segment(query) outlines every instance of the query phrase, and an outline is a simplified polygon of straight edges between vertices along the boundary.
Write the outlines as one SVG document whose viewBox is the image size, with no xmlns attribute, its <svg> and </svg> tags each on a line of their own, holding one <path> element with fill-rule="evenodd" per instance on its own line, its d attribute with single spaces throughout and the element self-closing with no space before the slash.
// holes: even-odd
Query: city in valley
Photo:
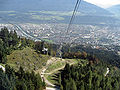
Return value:
<svg viewBox="0 0 120 90">
<path fill-rule="evenodd" d="M 18 25 L 10 24 L 0 24 L 0 28 L 5 27 L 6 27 L 10 30 L 17 30 L 18 35 L 24 37 L 30 38 L 37 41 L 42 40 L 42 39 L 45 40 L 58 44 L 62 42 L 63 43 L 72 43 L 84 45 L 91 45 L 92 48 L 99 48 L 101 47 L 105 49 L 109 49 L 105 47 L 107 47 L 111 48 L 112 51 L 112 47 L 109 47 L 115 45 L 115 46 L 119 46 L 120 44 L 120 30 L 119 32 L 120 27 L 113 27 L 101 25 L 81 25 L 73 24 L 70 28 L 68 32 L 67 29 L 68 25 L 66 24 L 54 24 L 56 23 L 50 24 L 37 24 L 25 23 L 23 24 L 16 24 Z"/>
</svg>

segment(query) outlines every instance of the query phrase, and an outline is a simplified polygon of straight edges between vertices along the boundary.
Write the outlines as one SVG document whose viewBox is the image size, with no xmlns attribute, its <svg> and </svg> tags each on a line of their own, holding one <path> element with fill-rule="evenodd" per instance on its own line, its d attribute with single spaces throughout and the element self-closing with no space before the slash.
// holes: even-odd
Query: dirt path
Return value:
<svg viewBox="0 0 120 90">
<path fill-rule="evenodd" d="M 45 74 L 49 75 L 53 73 L 62 69 L 66 66 L 65 65 L 59 68 L 55 69 L 48 73 L 43 72 L 45 73 L 41 73 L 44 74 Z M 75 64 L 73 63 L 69 64 L 71 65 Z"/>
<path fill-rule="evenodd" d="M 46 66 L 41 69 L 43 70 L 39 70 L 36 72 L 39 72 L 41 76 L 42 80 L 44 80 L 47 86 L 50 86 L 45 88 L 47 89 L 45 90 L 60 90 L 58 86 L 55 85 L 48 81 L 44 75 L 46 74 L 49 75 L 55 72 L 64 68 L 65 66 L 65 65 L 59 68 L 57 68 L 48 73 L 45 73 L 46 69 L 47 71 L 48 66 L 52 64 L 57 62 L 58 61 L 66 62 L 64 61 L 66 60 L 62 59 L 53 57 L 47 61 Z M 70 65 L 74 64 L 75 63 L 70 63 Z M 53 88 L 52 89 L 52 87 L 53 87 Z"/>
<path fill-rule="evenodd" d="M 52 58 L 47 61 L 46 66 L 47 67 L 43 67 L 41 71 L 42 72 L 39 72 L 41 76 L 42 80 L 44 80 L 47 85 L 48 86 L 50 87 L 46 87 L 46 90 L 60 90 L 59 87 L 55 88 L 57 86 L 48 81 L 44 75 L 47 74 L 52 74 L 50 73 L 45 73 L 45 72 L 49 65 L 54 64 L 52 63 L 56 63 L 54 62 L 58 60 L 57 59 L 52 57 Z M 53 87 L 53 88 L 52 89 L 52 87 Z"/>
<path fill-rule="evenodd" d="M 5 66 L 4 68 L 1 64 L 0 67 L 0 69 L 1 67 L 4 72 L 5 72 Z"/>
<path fill-rule="evenodd" d="M 106 71 L 105 75 L 106 77 L 109 72 L 110 71 L 108 67 L 107 69 L 107 73 Z"/>
<path fill-rule="evenodd" d="M 60 89 L 48 87 L 46 87 L 46 90 L 60 90 Z"/>
<path fill-rule="evenodd" d="M 49 86 L 55 87 L 55 85 L 51 83 L 45 78 L 44 73 L 46 69 L 47 68 L 44 68 L 41 73 L 41 78 L 44 79 L 45 83 Z"/>
</svg>

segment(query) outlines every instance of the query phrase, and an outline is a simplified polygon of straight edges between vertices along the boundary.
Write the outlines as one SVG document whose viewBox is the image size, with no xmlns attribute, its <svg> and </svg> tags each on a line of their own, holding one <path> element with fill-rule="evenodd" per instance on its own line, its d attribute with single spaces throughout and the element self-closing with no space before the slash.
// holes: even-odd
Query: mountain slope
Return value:
<svg viewBox="0 0 120 90">
<path fill-rule="evenodd" d="M 31 70 L 36 70 L 40 69 L 45 65 L 47 61 L 50 57 L 46 55 L 41 55 L 36 53 L 35 50 L 28 47 L 26 48 L 25 48 L 22 50 L 15 50 L 14 52 L 7 56 L 8 62 L 7 60 L 7 64 L 8 64 L 17 70 L 21 66 L 26 70 L 30 71 Z"/>
<path fill-rule="evenodd" d="M 76 1 L 77 0 L 14 0 L 10 1 L 9 0 L 5 1 L 0 1 L 0 16 L 7 19 L 9 21 L 22 22 L 22 23 L 26 22 L 39 23 L 53 22 L 54 19 L 56 21 L 54 22 L 63 23 L 68 23 L 75 5 Z M 111 24 L 111 19 L 113 20 L 112 24 L 117 21 L 115 18 L 111 17 L 113 14 L 106 10 L 90 3 L 83 1 L 82 0 L 80 7 L 79 6 L 77 17 L 75 22 L 77 23 L 75 24 L 82 24 L 80 23 L 87 24 L 97 24 L 104 23 Z"/>
<path fill-rule="evenodd" d="M 8 10 L 12 11 L 10 10 L 15 11 L 39 11 L 43 10 L 48 11 L 73 11 L 74 6 L 76 2 L 76 0 L 11 0 L 13 1 L 6 0 L 8 1 L 3 1 L 3 4 L 1 0 L 0 6 L 0 10 L 4 10 L 3 11 L 7 10 L 8 12 Z M 108 15 L 111 13 L 109 12 L 108 11 L 97 6 L 84 1 L 82 1 L 80 6 L 79 11 L 86 14 L 94 14 L 92 13 L 99 15 L 100 13 L 104 15 Z"/>
<path fill-rule="evenodd" d="M 118 17 L 120 17 L 120 3 L 119 5 L 115 5 L 109 8 L 107 8 L 107 10 L 113 13 Z"/>
</svg>

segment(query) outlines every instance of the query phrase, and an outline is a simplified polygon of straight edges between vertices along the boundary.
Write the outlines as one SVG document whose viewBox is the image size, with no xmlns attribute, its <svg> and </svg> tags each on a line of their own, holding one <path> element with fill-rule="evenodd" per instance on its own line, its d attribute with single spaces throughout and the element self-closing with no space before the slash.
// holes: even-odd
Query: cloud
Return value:
<svg viewBox="0 0 120 90">
<path fill-rule="evenodd" d="M 113 5 L 120 4 L 120 0 L 83 0 L 86 1 L 99 6 L 105 8 L 109 7 Z"/>
</svg>

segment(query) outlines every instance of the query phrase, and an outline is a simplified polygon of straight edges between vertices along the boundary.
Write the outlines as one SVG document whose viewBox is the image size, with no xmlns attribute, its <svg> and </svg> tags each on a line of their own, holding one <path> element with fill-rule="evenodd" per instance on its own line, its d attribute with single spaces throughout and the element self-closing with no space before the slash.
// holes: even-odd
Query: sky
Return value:
<svg viewBox="0 0 120 90">
<path fill-rule="evenodd" d="M 99 6 L 105 8 L 107 8 L 113 5 L 115 5 L 120 4 L 120 0 L 83 0 L 86 1 Z"/>
</svg>

